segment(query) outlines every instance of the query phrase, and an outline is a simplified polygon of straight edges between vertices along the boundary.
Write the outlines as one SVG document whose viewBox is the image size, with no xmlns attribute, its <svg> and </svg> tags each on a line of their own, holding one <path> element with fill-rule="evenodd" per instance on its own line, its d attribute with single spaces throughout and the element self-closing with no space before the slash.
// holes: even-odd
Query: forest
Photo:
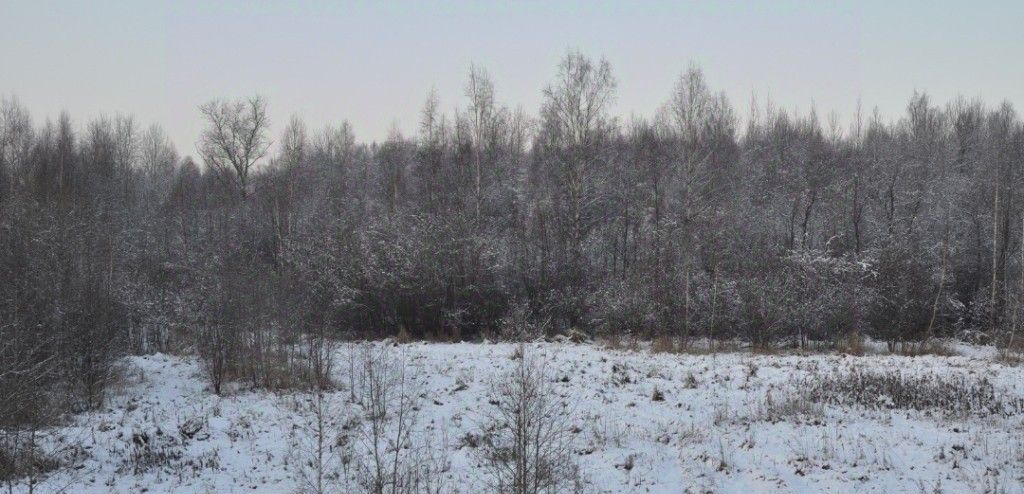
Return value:
<svg viewBox="0 0 1024 494">
<path fill-rule="evenodd" d="M 415 136 L 394 130 L 384 142 L 361 142 L 348 122 L 310 130 L 299 116 L 271 122 L 272 102 L 256 95 L 213 100 L 195 109 L 204 126 L 199 140 L 178 151 L 158 124 L 149 126 L 128 115 L 101 116 L 85 123 L 65 113 L 54 120 L 36 121 L 14 95 L 0 105 L 0 397 L 0 429 L 42 427 L 59 414 L 101 408 L 122 356 L 158 353 L 197 355 L 217 394 L 228 381 L 276 390 L 315 382 L 325 374 L 322 349 L 332 340 L 520 341 L 554 337 L 655 342 L 680 352 L 697 345 L 745 345 L 763 352 L 781 348 L 840 348 L 870 337 L 895 349 L 919 347 L 940 338 L 1013 347 L 1024 296 L 1024 127 L 1012 106 L 961 98 L 936 103 L 925 93 L 911 94 L 903 116 L 891 122 L 868 110 L 848 118 L 790 111 L 756 99 L 743 112 L 710 85 L 698 66 L 685 69 L 657 114 L 626 119 L 614 116 L 617 82 L 609 62 L 570 51 L 556 68 L 535 113 L 502 102 L 498 85 L 481 66 L 469 67 L 463 100 L 445 103 L 428 93 Z"/>
</svg>

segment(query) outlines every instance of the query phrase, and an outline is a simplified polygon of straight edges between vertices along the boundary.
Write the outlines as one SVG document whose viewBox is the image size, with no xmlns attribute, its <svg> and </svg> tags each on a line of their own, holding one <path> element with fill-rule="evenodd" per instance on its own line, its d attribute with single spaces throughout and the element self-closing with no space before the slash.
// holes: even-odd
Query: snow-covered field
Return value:
<svg viewBox="0 0 1024 494">
<path fill-rule="evenodd" d="M 553 390 L 572 412 L 573 449 L 590 492 L 686 492 L 1024 492 L 1024 420 L 1012 403 L 1024 396 L 1024 368 L 1002 365 L 981 349 L 963 348 L 964 356 L 940 357 L 721 354 L 690 355 L 610 350 L 591 344 L 535 343 L 526 346 L 535 357 L 548 361 Z M 308 418 L 296 411 L 310 395 L 239 390 L 222 397 L 212 394 L 195 360 L 163 355 L 130 358 L 125 384 L 106 410 L 80 416 L 49 436 L 85 444 L 76 467 L 54 475 L 41 490 L 67 487 L 69 492 L 295 492 L 304 467 L 302 449 L 308 442 Z M 432 435 L 435 446 L 443 449 L 445 486 L 454 492 L 485 492 L 479 458 L 467 437 L 480 431 L 482 415 L 493 402 L 490 383 L 513 364 L 514 344 L 413 344 L 391 347 L 391 351 L 406 358 L 409 379 L 418 392 L 418 429 Z M 818 404 L 808 398 L 816 382 L 857 370 L 883 376 L 939 376 L 970 383 L 989 382 L 995 396 L 980 397 L 983 403 L 1002 403 L 1006 409 L 968 410 L 906 409 L 890 397 L 877 396 L 879 406 Z M 345 386 L 332 396 L 330 419 L 337 426 L 352 414 Z M 345 384 L 345 356 L 338 356 L 338 381 Z"/>
</svg>

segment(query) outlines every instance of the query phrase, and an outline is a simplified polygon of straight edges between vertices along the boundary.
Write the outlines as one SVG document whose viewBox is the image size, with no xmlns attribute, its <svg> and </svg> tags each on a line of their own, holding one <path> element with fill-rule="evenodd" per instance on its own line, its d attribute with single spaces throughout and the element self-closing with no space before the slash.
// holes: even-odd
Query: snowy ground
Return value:
<svg viewBox="0 0 1024 494">
<path fill-rule="evenodd" d="M 855 406 L 786 406 L 812 381 L 856 368 L 910 376 L 931 374 L 991 382 L 1000 397 L 1024 398 L 1024 367 L 1003 366 L 982 349 L 962 348 L 964 356 L 936 357 L 809 355 L 685 355 L 609 350 L 593 345 L 538 343 L 527 346 L 536 356 L 548 359 L 556 392 L 573 412 L 576 454 L 592 492 L 879 492 L 1024 492 L 1024 420 L 1020 414 L 979 413 L 949 414 L 936 410 L 912 410 Z M 130 358 L 127 383 L 107 410 L 81 416 L 52 435 L 86 444 L 76 468 L 54 475 L 43 490 L 65 487 L 71 492 L 293 492 L 297 488 L 304 421 L 294 406 L 309 396 L 241 390 L 220 398 L 211 393 L 195 361 L 164 355 Z M 459 439 L 479 430 L 481 413 L 489 405 L 490 381 L 513 363 L 514 344 L 404 344 L 393 350 L 404 355 L 420 394 L 418 427 L 435 433 L 447 456 L 446 486 L 457 492 L 483 492 L 475 449 Z M 147 451 L 149 461 L 140 461 L 138 443 L 142 438 L 162 446 Z M 335 396 L 336 417 L 346 417 L 346 390 Z M 657 388 L 664 400 L 653 400 Z"/>
</svg>

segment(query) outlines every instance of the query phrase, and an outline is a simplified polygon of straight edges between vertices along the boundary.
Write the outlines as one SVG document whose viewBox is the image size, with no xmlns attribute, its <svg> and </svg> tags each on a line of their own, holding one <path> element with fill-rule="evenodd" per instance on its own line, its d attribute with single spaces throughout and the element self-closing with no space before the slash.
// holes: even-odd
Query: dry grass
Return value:
<svg viewBox="0 0 1024 494">
<path fill-rule="evenodd" d="M 47 473 L 57 469 L 61 465 L 57 459 L 41 451 L 28 434 L 4 434 L 0 439 L 0 482 L 13 486 L 19 485 L 21 481 L 34 482 Z"/>
<path fill-rule="evenodd" d="M 757 355 L 775 355 L 779 354 L 784 350 L 779 347 L 771 344 L 758 344 L 750 347 L 750 353 Z"/>
<path fill-rule="evenodd" d="M 760 403 L 755 412 L 755 418 L 770 422 L 779 422 L 791 418 L 801 418 L 811 420 L 817 419 L 821 420 L 824 416 L 824 405 L 814 401 L 804 394 L 795 391 L 783 393 L 780 397 L 768 392 L 764 401 Z"/>
<path fill-rule="evenodd" d="M 970 374 L 933 374 L 915 375 L 865 368 L 853 368 L 847 372 L 811 376 L 796 384 L 805 393 L 805 398 L 815 403 L 840 406 L 855 406 L 877 410 L 911 410 L 938 413 L 951 416 L 1013 416 L 1024 412 L 1024 399 L 1008 395 L 985 378 Z"/>
<path fill-rule="evenodd" d="M 997 344 L 998 350 L 997 357 L 997 361 L 1006 365 L 1018 366 L 1024 364 L 1024 338 L 1018 337 L 1008 336 Z"/>
<path fill-rule="evenodd" d="M 400 344 L 404 344 L 409 343 L 413 341 L 412 337 L 407 330 L 403 324 L 395 337 L 395 341 Z"/>
<path fill-rule="evenodd" d="M 1005 365 L 1014 366 L 1019 366 L 1024 364 L 1024 352 L 1017 351 L 1006 348 L 1000 348 L 996 357 L 996 361 Z"/>
<path fill-rule="evenodd" d="M 836 344 L 835 350 L 846 355 L 863 356 L 865 353 L 865 338 L 858 332 L 849 332 L 846 336 L 840 339 Z"/>
<path fill-rule="evenodd" d="M 656 338 L 652 343 L 651 348 L 652 352 L 659 353 L 676 353 L 676 346 L 674 341 L 669 335 L 663 335 Z"/>
<path fill-rule="evenodd" d="M 940 340 L 934 338 L 919 342 L 899 342 L 894 345 L 894 352 L 900 355 L 913 357 L 917 356 L 932 355 L 948 357 L 957 355 L 957 352 L 951 348 L 948 344 Z"/>
</svg>

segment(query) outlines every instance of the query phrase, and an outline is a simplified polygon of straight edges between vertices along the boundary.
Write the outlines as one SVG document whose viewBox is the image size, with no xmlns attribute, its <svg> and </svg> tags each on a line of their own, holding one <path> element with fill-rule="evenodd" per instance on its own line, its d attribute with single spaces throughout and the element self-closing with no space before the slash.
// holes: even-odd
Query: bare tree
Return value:
<svg viewBox="0 0 1024 494">
<path fill-rule="evenodd" d="M 470 99 L 470 115 L 474 170 L 474 218 L 479 221 L 483 197 L 482 188 L 482 161 L 487 139 L 495 116 L 494 93 L 493 83 L 485 69 L 474 65 L 470 69 L 469 79 L 466 89 L 466 94 Z"/>
<path fill-rule="evenodd" d="M 572 256 L 579 257 L 584 235 L 589 231 L 588 207 L 593 204 L 594 196 L 595 177 L 598 166 L 595 146 L 602 132 L 607 131 L 611 122 L 607 113 L 614 96 L 616 84 L 611 72 L 610 64 L 605 60 L 595 63 L 578 52 L 571 52 L 561 62 L 556 82 L 544 90 L 544 103 L 541 110 L 542 118 L 541 140 L 554 151 L 560 184 L 567 196 Z"/>
<path fill-rule="evenodd" d="M 285 129 L 281 141 L 281 158 L 283 167 L 290 169 L 297 167 L 305 162 L 308 149 L 308 142 L 306 126 L 302 119 L 296 115 L 293 115 Z"/>
<path fill-rule="evenodd" d="M 360 431 L 364 450 L 356 465 L 356 491 L 371 494 L 441 494 L 449 491 L 439 476 L 448 466 L 444 444 L 440 446 L 441 456 L 433 456 L 430 450 L 434 447 L 417 425 L 420 396 L 408 374 L 409 370 L 404 356 L 391 356 L 392 348 L 363 343 L 358 350 L 358 375 L 353 381 L 363 416 Z"/>
<path fill-rule="evenodd" d="M 245 198 L 250 194 L 249 174 L 252 169 L 266 154 L 270 144 L 267 135 L 269 125 L 266 109 L 266 102 L 260 95 L 248 99 L 231 102 L 219 100 L 209 102 L 201 106 L 200 110 L 207 122 L 207 128 L 202 132 L 198 146 L 198 151 L 208 166 L 218 174 L 217 176 Z"/>
<path fill-rule="evenodd" d="M 142 135 L 140 142 L 140 164 L 144 176 L 160 189 L 160 193 L 166 193 L 170 186 L 178 161 L 177 151 L 162 127 L 154 123 Z"/>
<path fill-rule="evenodd" d="M 0 204 L 13 195 L 15 178 L 24 176 L 29 159 L 34 136 L 34 131 L 29 113 L 21 104 L 17 98 L 10 98 L 4 97 L 0 102 Z"/>
<path fill-rule="evenodd" d="M 343 425 L 348 418 L 340 400 L 327 389 L 316 387 L 308 398 L 299 396 L 294 398 L 293 408 L 299 420 L 298 436 L 294 438 L 295 445 L 292 450 L 299 468 L 300 492 L 312 494 L 324 494 L 342 491 L 344 480 L 339 478 L 343 467 L 344 453 L 335 449 L 342 432 Z"/>
<path fill-rule="evenodd" d="M 517 359 L 512 369 L 493 382 L 490 389 L 497 404 L 483 415 L 482 444 L 478 452 L 485 466 L 485 482 L 489 492 L 505 494 L 548 494 L 581 491 L 582 485 L 579 468 L 573 455 L 573 437 L 567 404 L 560 400 L 552 385 L 553 379 L 544 361 L 535 356 L 521 343 L 515 356 Z"/>
</svg>

